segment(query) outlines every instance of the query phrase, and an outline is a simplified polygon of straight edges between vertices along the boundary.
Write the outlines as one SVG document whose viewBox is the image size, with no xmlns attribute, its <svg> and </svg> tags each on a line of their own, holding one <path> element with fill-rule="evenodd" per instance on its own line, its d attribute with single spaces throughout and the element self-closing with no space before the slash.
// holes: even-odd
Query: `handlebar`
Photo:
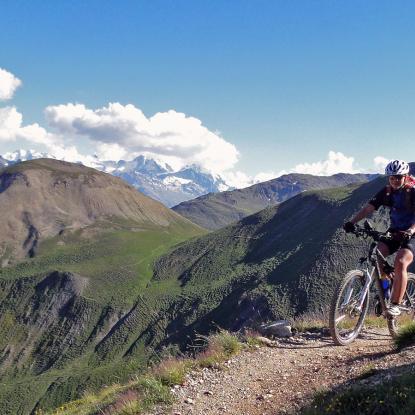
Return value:
<svg viewBox="0 0 415 415">
<path fill-rule="evenodd" d="M 389 232 L 382 232 L 371 229 L 364 228 L 357 225 L 355 227 L 355 231 L 350 233 L 353 233 L 356 237 L 361 237 L 365 238 L 370 237 L 374 240 L 378 242 L 389 241 L 393 239 L 391 233 Z"/>
</svg>

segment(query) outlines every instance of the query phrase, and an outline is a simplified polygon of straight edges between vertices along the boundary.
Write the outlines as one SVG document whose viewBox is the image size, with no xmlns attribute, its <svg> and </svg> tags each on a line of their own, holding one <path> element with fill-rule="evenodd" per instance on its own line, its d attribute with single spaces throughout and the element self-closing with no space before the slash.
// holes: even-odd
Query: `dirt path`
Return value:
<svg viewBox="0 0 415 415">
<path fill-rule="evenodd" d="M 271 415 L 293 413 L 311 400 L 316 392 L 345 384 L 358 377 L 376 369 L 382 373 L 367 378 L 366 382 L 377 378 L 390 376 L 388 369 L 409 364 L 414 364 L 415 354 L 414 348 L 395 354 L 391 340 L 385 329 L 368 330 L 352 345 L 344 347 L 335 347 L 329 337 L 323 337 L 319 334 L 308 334 L 281 341 L 274 348 L 262 347 L 252 352 L 245 352 L 226 363 L 225 370 L 203 370 L 189 375 L 185 385 L 174 387 L 177 403 L 169 410 L 157 409 L 152 415 L 170 414 L 175 415 L 216 415 L 220 414 L 239 415 Z"/>
</svg>

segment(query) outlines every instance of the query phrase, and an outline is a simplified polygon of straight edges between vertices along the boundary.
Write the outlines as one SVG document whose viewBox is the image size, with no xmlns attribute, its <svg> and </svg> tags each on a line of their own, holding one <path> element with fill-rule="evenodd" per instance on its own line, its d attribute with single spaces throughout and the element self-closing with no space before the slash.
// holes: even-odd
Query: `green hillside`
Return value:
<svg viewBox="0 0 415 415">
<path fill-rule="evenodd" d="M 150 330 L 156 319 L 152 307 L 157 306 L 157 299 L 161 291 L 145 288 L 152 276 L 152 265 L 155 258 L 169 250 L 175 244 L 200 233 L 191 225 L 187 230 L 173 226 L 168 229 L 143 229 L 131 231 L 132 223 L 112 224 L 119 229 L 103 232 L 98 223 L 99 237 L 84 238 L 81 232 L 51 239 L 41 245 L 38 256 L 13 267 L 0 269 L 0 383 L 0 414 L 28 414 L 40 399 L 41 406 L 53 406 L 76 396 L 86 385 L 99 387 L 110 379 L 126 377 L 132 369 L 137 370 L 148 358 L 151 352 L 144 349 L 145 339 L 130 339 L 130 344 L 123 343 L 118 349 L 119 339 L 112 337 L 111 329 L 122 322 L 126 324 L 135 317 L 134 326 L 138 333 Z M 124 357 L 129 347 L 137 340 L 134 359 Z M 93 227 L 83 231 L 93 234 Z"/>
<path fill-rule="evenodd" d="M 379 179 L 363 185 L 303 193 L 277 206 L 268 208 L 235 224 L 187 243 L 157 261 L 153 282 L 179 281 L 183 291 L 181 304 L 177 319 L 171 324 L 171 328 L 186 327 L 186 335 L 194 330 L 204 332 L 213 321 L 225 328 L 236 329 L 248 322 L 291 316 L 308 311 L 319 310 L 327 305 L 336 281 L 349 269 L 354 266 L 367 242 L 345 235 L 340 226 L 383 185 L 385 179 Z M 386 226 L 381 212 L 377 216 L 381 226 Z M 181 334 L 176 336 L 172 334 L 169 340 L 177 342 Z"/>
</svg>

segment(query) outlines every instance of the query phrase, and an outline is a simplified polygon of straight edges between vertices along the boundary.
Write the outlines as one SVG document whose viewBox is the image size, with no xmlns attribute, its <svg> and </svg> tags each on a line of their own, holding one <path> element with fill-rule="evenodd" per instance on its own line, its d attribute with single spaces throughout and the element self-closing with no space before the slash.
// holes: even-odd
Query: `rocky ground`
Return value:
<svg viewBox="0 0 415 415">
<path fill-rule="evenodd" d="M 330 338 L 320 333 L 308 333 L 277 341 L 270 347 L 260 347 L 251 351 L 246 351 L 225 363 L 224 367 L 216 369 L 206 369 L 189 374 L 184 385 L 176 385 L 173 389 L 177 401 L 172 408 L 158 408 L 150 415 L 216 415 L 220 414 L 247 415 L 270 415 L 296 413 L 302 407 L 311 401 L 316 392 L 348 385 L 353 382 L 376 383 L 392 376 L 395 370 L 414 370 L 415 347 L 397 353 L 386 329 L 367 329 L 358 340 L 349 346 L 341 347 L 335 346 Z"/>
</svg>

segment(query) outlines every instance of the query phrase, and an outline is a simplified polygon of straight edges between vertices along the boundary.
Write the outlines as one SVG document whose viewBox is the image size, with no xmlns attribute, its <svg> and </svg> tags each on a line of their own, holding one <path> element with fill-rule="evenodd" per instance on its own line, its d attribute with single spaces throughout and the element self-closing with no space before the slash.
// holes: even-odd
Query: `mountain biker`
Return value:
<svg viewBox="0 0 415 415">
<path fill-rule="evenodd" d="M 369 215 L 382 206 L 386 206 L 390 208 L 390 226 L 389 230 L 394 238 L 390 241 L 384 242 L 379 242 L 378 249 L 384 257 L 397 252 L 395 260 L 395 274 L 393 280 L 393 288 L 392 292 L 391 303 L 387 311 L 388 316 L 398 316 L 401 312 L 398 306 L 402 302 L 407 283 L 407 269 L 414 259 L 415 251 L 415 183 L 413 179 L 409 174 L 409 165 L 405 161 L 399 160 L 393 160 L 385 167 L 385 173 L 388 177 L 389 184 L 380 191 L 349 221 L 342 226 L 347 233 L 355 231 L 355 224 Z M 379 264 L 384 264 L 381 260 Z"/>
</svg>

